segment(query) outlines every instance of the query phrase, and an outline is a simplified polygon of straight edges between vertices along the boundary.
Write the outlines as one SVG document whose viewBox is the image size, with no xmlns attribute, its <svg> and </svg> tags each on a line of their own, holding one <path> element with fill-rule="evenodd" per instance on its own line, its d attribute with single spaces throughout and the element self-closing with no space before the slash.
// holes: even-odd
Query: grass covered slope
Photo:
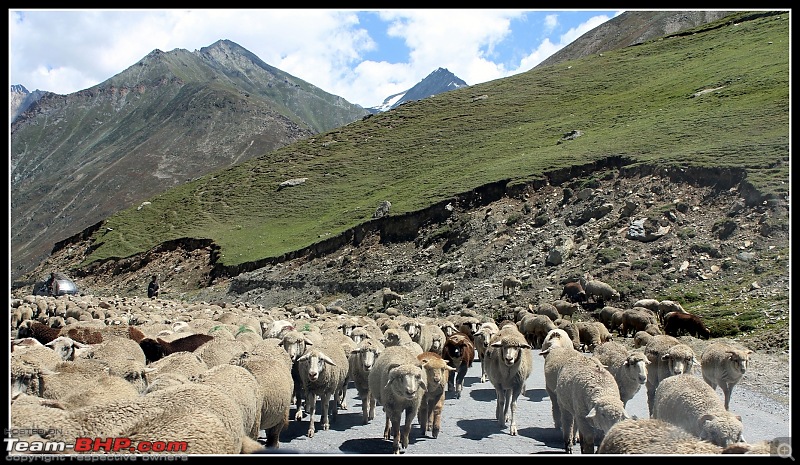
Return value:
<svg viewBox="0 0 800 465">
<path fill-rule="evenodd" d="M 154 196 L 144 208 L 133 207 L 109 217 L 94 235 L 94 248 L 84 264 L 135 255 L 165 241 L 187 237 L 212 239 L 220 248 L 219 263 L 232 266 L 298 250 L 370 220 L 381 200 L 392 201 L 391 215 L 416 211 L 489 183 L 519 184 L 539 178 L 548 171 L 620 156 L 635 164 L 688 167 L 714 167 L 746 170 L 748 181 L 763 193 L 782 197 L 788 193 L 789 164 L 789 13 L 741 13 L 691 31 L 613 52 L 596 55 L 437 95 L 293 144 Z M 279 183 L 294 178 L 308 178 L 303 184 L 279 190 Z M 573 140 L 561 141 L 562 136 L 574 130 L 583 134 Z"/>
</svg>

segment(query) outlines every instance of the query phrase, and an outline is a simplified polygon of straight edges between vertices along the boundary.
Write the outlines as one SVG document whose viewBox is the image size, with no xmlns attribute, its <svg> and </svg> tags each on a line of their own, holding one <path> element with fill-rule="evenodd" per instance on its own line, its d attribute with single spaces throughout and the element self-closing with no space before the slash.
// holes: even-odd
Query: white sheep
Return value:
<svg viewBox="0 0 800 465">
<path fill-rule="evenodd" d="M 355 349 L 352 350 L 348 359 L 349 365 L 349 377 L 352 381 L 355 388 L 362 403 L 362 410 L 363 424 L 369 423 L 374 417 L 375 402 L 373 393 L 369 390 L 369 374 L 372 370 L 379 356 L 385 348 L 383 344 L 379 341 L 371 338 L 365 338 L 358 342 Z"/>
<path fill-rule="evenodd" d="M 561 428 L 566 452 L 571 454 L 573 440 L 576 428 L 580 439 L 581 452 L 585 454 L 594 453 L 595 431 L 606 433 L 615 423 L 630 417 L 620 399 L 620 393 L 613 375 L 595 360 L 581 356 L 567 359 L 559 373 L 556 384 L 557 398 L 561 415 Z"/>
<path fill-rule="evenodd" d="M 561 417 L 560 408 L 558 402 L 558 393 L 556 390 L 556 386 L 558 375 L 565 364 L 568 360 L 574 357 L 584 357 L 581 353 L 572 346 L 567 346 L 555 345 L 541 351 L 540 355 L 545 357 L 544 368 L 545 389 L 550 399 L 554 425 L 556 429 L 561 429 Z"/>
<path fill-rule="evenodd" d="M 135 386 L 142 394 L 147 387 L 146 370 L 146 360 L 145 353 L 136 341 L 126 337 L 110 336 L 105 336 L 102 343 L 91 345 L 89 349 L 77 358 L 88 358 L 104 362 L 108 367 L 110 374 L 120 376 Z"/>
<path fill-rule="evenodd" d="M 687 345 L 681 343 L 675 337 L 664 335 L 656 335 L 651 338 L 644 350 L 646 356 L 651 363 L 647 367 L 648 371 L 646 384 L 649 411 L 652 417 L 655 392 L 660 382 L 669 377 L 686 373 L 691 373 L 692 368 L 697 362 L 693 350 Z"/>
<path fill-rule="evenodd" d="M 399 454 L 401 450 L 408 447 L 410 431 L 412 423 L 417 416 L 422 399 L 426 388 L 425 377 L 421 361 L 410 351 L 406 348 L 401 346 L 391 346 L 386 348 L 377 361 L 369 375 L 369 384 L 377 402 L 383 406 L 386 419 L 383 438 L 387 440 L 393 438 L 393 454 Z M 402 416 L 405 412 L 405 425 L 401 426 Z"/>
<path fill-rule="evenodd" d="M 660 322 L 663 324 L 665 315 L 672 312 L 677 312 L 686 314 L 690 313 L 684 309 L 679 302 L 677 302 L 670 300 L 664 300 L 659 302 L 657 313 Z"/>
<path fill-rule="evenodd" d="M 685 373 L 669 377 L 661 382 L 656 390 L 653 404 L 652 417 L 666 421 L 680 427 L 702 439 L 722 447 L 726 447 L 735 443 L 744 441 L 742 436 L 743 426 L 740 417 L 728 411 L 714 389 L 699 377 L 689 373 Z"/>
<path fill-rule="evenodd" d="M 134 444 L 146 441 L 174 441 L 185 444 L 186 448 L 158 453 L 203 454 L 228 454 L 251 453 L 262 449 L 260 444 L 246 436 L 242 428 L 241 410 L 230 396 L 214 387 L 189 383 L 158 391 L 134 398 L 92 405 L 71 411 L 52 407 L 35 399 L 13 403 L 11 407 L 11 428 L 35 428 L 46 432 L 43 438 L 52 441 L 74 442 L 76 438 L 127 438 Z M 117 453 L 130 453 L 125 447 Z"/>
<path fill-rule="evenodd" d="M 658 314 L 660 302 L 656 299 L 650 298 L 646 298 L 636 301 L 633 305 L 633 307 L 641 307 L 646 308 L 657 314 Z"/>
<path fill-rule="evenodd" d="M 417 338 L 413 338 L 411 339 L 418 343 L 424 352 L 430 351 L 441 355 L 447 337 L 440 327 L 433 323 L 426 323 L 421 325 Z"/>
<path fill-rule="evenodd" d="M 425 391 L 418 412 L 418 422 L 420 426 L 422 435 L 425 435 L 426 431 L 430 431 L 433 438 L 437 438 L 441 428 L 441 419 L 450 372 L 455 370 L 437 353 L 428 351 L 416 356 L 422 363 L 425 374 Z"/>
<path fill-rule="evenodd" d="M 243 353 L 236 359 L 231 361 L 233 365 L 238 365 L 248 370 L 256 379 L 259 389 L 259 424 L 258 428 L 265 431 L 267 448 L 278 448 L 280 433 L 288 427 L 290 410 L 295 389 L 291 371 L 293 364 L 288 354 L 285 350 L 275 344 L 276 339 L 271 339 L 269 343 L 273 348 L 256 348 L 255 353 Z"/>
<path fill-rule="evenodd" d="M 561 347 L 574 348 L 573 342 L 568 333 L 564 330 L 560 328 L 556 328 L 549 331 L 541 346 L 541 351 L 544 351 L 552 347 Z"/>
<path fill-rule="evenodd" d="M 320 399 L 321 412 L 320 421 L 322 430 L 329 430 L 331 421 L 335 421 L 341 401 L 342 388 L 348 379 L 349 365 L 347 354 L 339 341 L 324 339 L 307 348 L 306 352 L 297 359 L 297 368 L 305 395 L 305 407 L 309 416 L 308 437 L 313 437 L 316 431 L 314 418 L 317 395 Z"/>
<path fill-rule="evenodd" d="M 561 318 L 564 318 L 568 316 L 572 319 L 573 314 L 581 309 L 580 304 L 571 302 L 561 299 L 559 299 L 552 302 L 552 304 L 557 310 Z"/>
<path fill-rule="evenodd" d="M 76 355 L 80 357 L 83 354 L 90 350 L 91 346 L 74 340 L 66 336 L 60 336 L 44 345 L 51 348 L 65 361 L 73 361 L 76 357 Z"/>
<path fill-rule="evenodd" d="M 383 308 L 387 308 L 391 303 L 402 301 L 403 295 L 393 291 L 388 287 L 382 288 L 382 302 Z"/>
<path fill-rule="evenodd" d="M 600 280 L 593 279 L 588 281 L 584 287 L 587 298 L 592 298 L 597 302 L 605 302 L 609 300 L 614 300 L 619 301 L 621 297 L 619 292 L 610 285 Z"/>
<path fill-rule="evenodd" d="M 488 376 L 486 373 L 485 355 L 492 337 L 499 332 L 499 329 L 494 322 L 483 322 L 474 336 L 474 346 L 478 356 L 478 358 L 481 362 L 481 375 L 480 382 L 484 382 L 488 381 Z"/>
<path fill-rule="evenodd" d="M 41 391 L 36 395 L 46 399 L 58 400 L 66 409 L 73 409 L 115 400 L 135 398 L 139 396 L 140 392 L 138 388 L 118 375 L 110 374 L 108 366 L 103 361 L 88 359 L 80 359 L 76 361 L 65 361 L 58 364 L 53 371 L 43 371 L 40 380 Z"/>
<path fill-rule="evenodd" d="M 496 418 L 502 429 L 509 423 L 510 435 L 518 434 L 516 419 L 517 400 L 520 394 L 525 391 L 526 382 L 532 371 L 533 365 L 533 357 L 530 346 L 522 333 L 513 325 L 505 325 L 490 341 L 489 347 L 486 352 L 486 370 L 489 380 L 496 390 Z"/>
<path fill-rule="evenodd" d="M 26 347 L 19 347 L 11 353 L 10 364 L 11 394 L 20 393 L 32 393 L 38 395 L 41 391 L 41 377 L 43 372 L 54 371 L 56 366 L 63 361 L 60 355 L 50 348 L 43 345 L 35 345 Z"/>
<path fill-rule="evenodd" d="M 594 355 L 612 374 L 617 383 L 620 394 L 620 398 L 625 406 L 630 399 L 637 393 L 646 382 L 647 378 L 647 366 L 650 362 L 645 355 L 643 351 L 628 350 L 625 346 L 617 342 L 609 341 L 599 346 L 595 351 Z"/>
<path fill-rule="evenodd" d="M 734 386 L 741 380 L 747 369 L 752 351 L 747 349 L 740 348 L 723 341 L 716 341 L 707 345 L 701 355 L 700 362 L 703 379 L 715 390 L 720 385 L 724 395 L 724 407 L 729 410 L 731 394 Z"/>
<path fill-rule="evenodd" d="M 165 373 L 175 373 L 183 375 L 188 378 L 203 373 L 209 368 L 204 361 L 192 352 L 176 352 L 149 364 L 145 373 L 146 380 L 148 384 L 153 384 L 155 380 Z"/>
<path fill-rule="evenodd" d="M 705 454 L 722 454 L 723 448 L 701 439 L 677 426 L 659 419 L 648 418 L 650 419 L 629 419 L 623 420 L 614 425 L 604 436 L 597 449 L 597 454 L 642 454 L 655 455 L 678 454 L 684 455 Z"/>
<path fill-rule="evenodd" d="M 516 277 L 512 275 L 508 275 L 503 278 L 502 283 L 502 294 L 504 297 L 507 293 L 511 295 L 515 294 L 516 290 L 522 285 L 522 281 Z"/>
<path fill-rule="evenodd" d="M 253 374 L 244 367 L 230 364 L 224 364 L 209 368 L 206 372 L 191 378 L 191 382 L 208 385 L 217 388 L 231 396 L 241 410 L 242 416 L 242 427 L 245 433 L 254 440 L 258 439 L 261 422 L 263 396 L 258 381 Z M 272 376 L 278 376 L 275 372 Z"/>
<path fill-rule="evenodd" d="M 448 299 L 451 297 L 454 290 L 455 285 L 455 281 L 449 281 L 445 280 L 440 284 L 439 289 L 439 294 L 441 298 Z"/>
</svg>

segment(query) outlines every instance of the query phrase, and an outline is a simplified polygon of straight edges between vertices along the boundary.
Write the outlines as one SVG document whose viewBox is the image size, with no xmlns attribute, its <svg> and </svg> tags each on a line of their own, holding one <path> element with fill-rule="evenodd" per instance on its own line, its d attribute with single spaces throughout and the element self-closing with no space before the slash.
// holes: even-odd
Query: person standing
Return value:
<svg viewBox="0 0 800 465">
<path fill-rule="evenodd" d="M 153 275 L 151 280 L 148 286 L 148 297 L 151 298 L 158 297 L 160 290 L 160 285 L 158 281 L 158 275 Z"/>
</svg>

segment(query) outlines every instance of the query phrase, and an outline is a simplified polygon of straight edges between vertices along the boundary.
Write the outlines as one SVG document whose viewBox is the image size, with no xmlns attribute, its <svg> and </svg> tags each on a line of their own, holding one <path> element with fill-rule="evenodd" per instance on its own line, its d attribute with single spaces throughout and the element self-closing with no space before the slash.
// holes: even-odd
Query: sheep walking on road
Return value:
<svg viewBox="0 0 800 465">
<path fill-rule="evenodd" d="M 318 343 L 310 346 L 302 356 L 297 359 L 298 370 L 306 397 L 305 405 L 309 418 L 308 438 L 313 437 L 315 433 L 315 423 L 314 418 L 317 395 L 320 399 L 321 412 L 320 421 L 322 430 L 329 430 L 331 421 L 335 421 L 342 399 L 338 398 L 342 392 L 342 387 L 348 378 L 349 368 L 348 357 L 340 342 L 325 339 Z"/>
<path fill-rule="evenodd" d="M 475 351 L 473 343 L 467 335 L 461 332 L 457 332 L 446 339 L 442 356 L 456 371 L 455 376 L 451 376 L 448 383 L 448 391 L 455 391 L 456 398 L 460 398 L 467 371 L 472 365 L 474 358 Z"/>
<path fill-rule="evenodd" d="M 620 398 L 619 390 L 613 375 L 596 361 L 584 356 L 569 358 L 559 372 L 556 387 L 557 395 L 561 416 L 561 429 L 566 453 L 571 453 L 574 435 L 576 428 L 580 439 L 581 451 L 584 455 L 594 453 L 595 432 L 605 433 L 619 421 L 630 418 Z"/>
<path fill-rule="evenodd" d="M 729 410 L 731 395 L 734 386 L 741 380 L 747 369 L 752 351 L 736 347 L 731 344 L 721 341 L 715 341 L 706 346 L 700 358 L 702 377 L 714 390 L 720 385 L 724 395 L 724 407 Z"/>
<path fill-rule="evenodd" d="M 393 438 L 393 454 L 400 454 L 401 449 L 408 448 L 411 425 L 416 418 L 426 389 L 425 376 L 422 363 L 410 350 L 402 346 L 392 346 L 386 348 L 378 358 L 375 365 L 369 375 L 369 385 L 377 400 L 383 407 L 386 420 L 383 437 L 387 440 Z M 404 423 L 402 417 L 405 413 Z"/>
<path fill-rule="evenodd" d="M 599 346 L 593 355 L 612 373 L 617 383 L 620 393 L 620 398 L 625 406 L 630 399 L 636 394 L 647 381 L 647 367 L 650 363 L 643 351 L 639 350 L 629 350 L 623 345 L 617 342 L 609 341 Z"/>
<path fill-rule="evenodd" d="M 652 418 L 660 419 L 680 427 L 700 438 L 722 447 L 726 447 L 735 443 L 743 442 L 743 425 L 739 416 L 733 414 L 726 409 L 722 400 L 712 388 L 698 376 L 689 373 L 685 373 L 667 378 L 661 382 L 656 390 L 653 407 Z"/>
<path fill-rule="evenodd" d="M 646 383 L 649 411 L 652 417 L 656 389 L 662 381 L 669 377 L 686 373 L 691 373 L 692 368 L 697 362 L 693 350 L 687 345 L 681 343 L 675 337 L 664 335 L 657 335 L 652 337 L 645 347 L 645 354 L 650 362 L 647 367 L 648 371 Z"/>
<path fill-rule="evenodd" d="M 444 359 L 437 353 L 428 351 L 421 354 L 416 357 L 422 362 L 425 373 L 425 380 L 426 388 L 418 412 L 418 422 L 420 426 L 423 437 L 427 431 L 430 431 L 433 438 L 437 438 L 441 428 L 441 417 L 444 404 L 448 381 L 451 372 L 456 370 L 448 365 Z"/>
<path fill-rule="evenodd" d="M 533 358 L 531 347 L 527 342 L 523 334 L 513 325 L 507 325 L 502 328 L 491 340 L 485 356 L 486 369 L 489 380 L 494 387 L 497 395 L 496 404 L 496 418 L 502 429 L 509 423 L 510 435 L 518 434 L 516 419 L 517 400 L 520 394 L 525 391 L 526 381 L 532 372 Z"/>
</svg>

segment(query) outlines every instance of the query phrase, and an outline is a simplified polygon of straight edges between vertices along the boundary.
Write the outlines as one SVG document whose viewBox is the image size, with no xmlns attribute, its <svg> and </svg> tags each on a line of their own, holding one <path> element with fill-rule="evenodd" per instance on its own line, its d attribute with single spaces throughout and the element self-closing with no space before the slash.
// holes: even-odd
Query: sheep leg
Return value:
<svg viewBox="0 0 800 465">
<path fill-rule="evenodd" d="M 501 428 L 505 428 L 505 418 L 503 409 L 504 407 L 504 394 L 502 389 L 496 386 L 496 418 Z"/>
<path fill-rule="evenodd" d="M 338 404 L 336 400 L 335 396 L 328 392 L 326 392 L 320 395 L 321 417 L 321 426 L 322 430 L 330 430 L 330 410 L 333 409 L 333 416 L 335 416 Z M 333 405 L 331 408 L 331 404 Z"/>
<path fill-rule="evenodd" d="M 408 407 L 404 410 L 405 412 L 405 424 L 401 428 L 401 445 L 404 450 L 409 446 L 410 435 L 412 424 L 415 417 L 413 407 Z"/>
<path fill-rule="evenodd" d="M 369 393 L 365 393 L 358 396 L 361 398 L 362 414 L 362 418 L 363 424 L 368 424 L 369 420 L 369 415 L 370 401 L 371 401 Z"/>
<path fill-rule="evenodd" d="M 726 410 L 729 410 L 729 406 L 732 390 L 734 386 L 734 384 L 723 382 L 721 386 L 722 389 L 724 394 L 724 405 Z"/>
<path fill-rule="evenodd" d="M 423 400 L 418 411 L 418 422 L 420 426 L 422 436 L 425 436 L 427 430 L 430 423 L 430 418 L 433 413 L 429 408 L 429 401 L 424 399 Z"/>
<path fill-rule="evenodd" d="M 594 454 L 594 428 L 589 422 L 576 416 L 575 421 L 577 425 L 579 433 L 579 440 L 582 454 Z"/>
<path fill-rule="evenodd" d="M 309 426 L 307 434 L 309 438 L 313 437 L 315 432 L 315 424 L 314 419 L 316 404 L 316 394 L 309 393 L 306 399 L 306 403 L 307 413 L 309 417 Z"/>
<path fill-rule="evenodd" d="M 510 407 L 511 411 L 510 422 L 510 431 L 511 435 L 517 435 L 518 431 L 516 421 L 516 417 L 517 399 L 522 390 L 514 389 L 511 395 L 511 403 Z"/>
<path fill-rule="evenodd" d="M 385 425 L 383 439 L 388 440 L 392 438 L 391 433 L 391 428 L 390 423 L 391 425 L 391 420 L 389 415 L 385 415 Z"/>
<path fill-rule="evenodd" d="M 571 412 L 565 409 L 561 409 L 561 421 L 562 437 L 566 453 L 571 454 L 574 437 L 574 418 Z"/>
<path fill-rule="evenodd" d="M 370 394 L 368 394 L 369 404 L 369 414 L 368 419 L 370 420 L 374 419 L 375 413 L 375 409 L 377 401 L 377 398 Z"/>
<path fill-rule="evenodd" d="M 391 436 L 393 439 L 393 454 L 400 454 L 400 427 L 402 411 L 401 409 L 400 411 L 392 413 L 391 418 Z"/>
<path fill-rule="evenodd" d="M 556 393 L 546 389 L 550 399 L 551 403 L 552 417 L 553 415 L 554 427 L 557 429 L 561 429 L 561 417 L 560 408 L 557 401 Z"/>
<path fill-rule="evenodd" d="M 440 430 L 441 420 L 441 408 L 432 407 L 433 413 L 429 416 L 433 416 L 429 421 L 429 425 L 433 439 L 437 438 Z"/>
</svg>

